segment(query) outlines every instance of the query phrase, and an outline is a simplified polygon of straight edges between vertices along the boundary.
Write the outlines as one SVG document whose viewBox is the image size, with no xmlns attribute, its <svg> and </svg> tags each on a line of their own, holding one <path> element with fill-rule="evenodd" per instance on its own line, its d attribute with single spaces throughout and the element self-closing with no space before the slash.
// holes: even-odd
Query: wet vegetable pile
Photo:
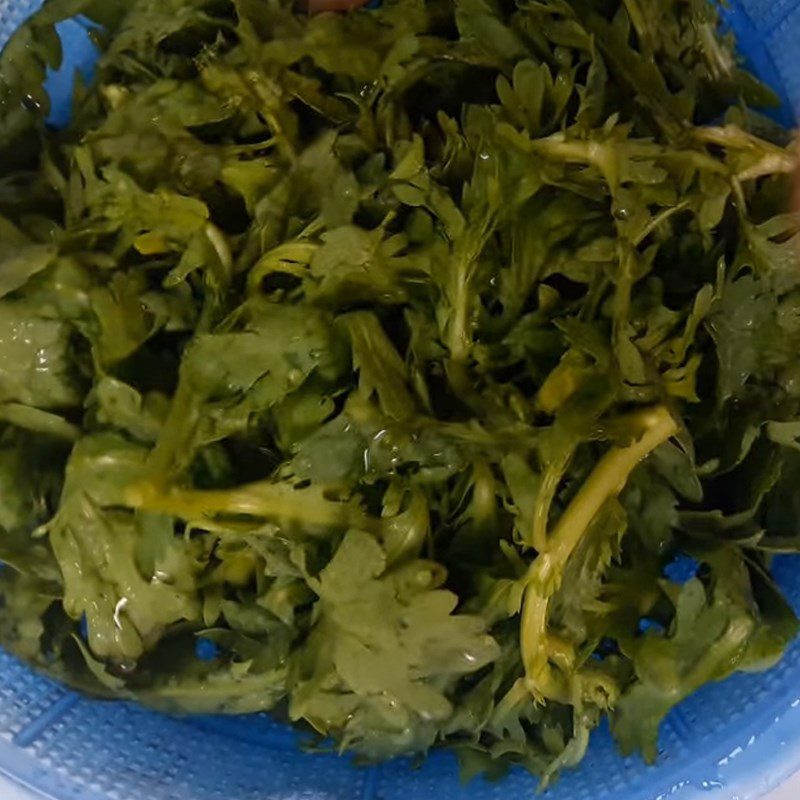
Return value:
<svg viewBox="0 0 800 800">
<path fill-rule="evenodd" d="M 52 0 L 7 46 L 0 71 L 0 537 L 0 642 L 58 679 L 96 694 L 132 698 L 169 711 L 241 713 L 273 709 L 371 760 L 446 745 L 458 751 L 466 775 L 522 765 L 546 779 L 581 760 L 593 729 L 607 716 L 622 749 L 655 757 L 658 725 L 670 708 L 708 681 L 775 663 L 798 624 L 770 575 L 772 553 L 797 551 L 800 508 L 800 273 L 797 216 L 786 212 L 795 160 L 787 132 L 748 108 L 769 106 L 773 96 L 741 69 L 710 5 L 696 0 L 387 0 L 377 9 L 303 16 L 281 0 Z M 93 83 L 76 85 L 72 122 L 62 132 L 48 128 L 44 73 L 61 57 L 53 23 L 79 12 L 89 18 L 102 54 Z"/>
</svg>

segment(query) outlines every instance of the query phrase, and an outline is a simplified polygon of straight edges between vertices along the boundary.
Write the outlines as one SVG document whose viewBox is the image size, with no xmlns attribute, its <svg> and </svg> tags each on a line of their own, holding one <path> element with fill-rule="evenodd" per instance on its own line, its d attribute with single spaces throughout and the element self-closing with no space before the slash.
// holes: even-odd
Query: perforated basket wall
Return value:
<svg viewBox="0 0 800 800">
<path fill-rule="evenodd" d="M 42 679 L 0 651 L 0 800 L 49 797 L 58 800 L 418 800 L 502 800 L 534 796 L 535 781 L 521 772 L 496 785 L 479 780 L 462 787 L 451 756 L 438 752 L 421 768 L 413 771 L 406 762 L 393 762 L 373 769 L 355 769 L 346 758 L 303 754 L 296 749 L 293 732 L 263 717 L 172 719 L 127 704 L 90 701 Z M 793 646 L 780 666 L 764 675 L 741 675 L 699 693 L 669 716 L 662 734 L 659 764 L 648 769 L 637 759 L 620 759 L 605 729 L 596 735 L 581 770 L 565 775 L 546 795 L 552 800 L 754 800 L 800 768 L 800 643 Z M 800 0 L 730 0 L 725 16 L 756 71 L 783 95 L 788 116 L 791 108 L 800 109 Z M 38 4 L 41 0 L 0 0 L 0 45 Z M 800 560 L 784 559 L 777 564 L 778 579 L 800 607 Z M 86 61 L 75 23 L 63 27 L 69 68 Z M 69 69 L 52 83 L 57 109 L 65 110 Z"/>
</svg>

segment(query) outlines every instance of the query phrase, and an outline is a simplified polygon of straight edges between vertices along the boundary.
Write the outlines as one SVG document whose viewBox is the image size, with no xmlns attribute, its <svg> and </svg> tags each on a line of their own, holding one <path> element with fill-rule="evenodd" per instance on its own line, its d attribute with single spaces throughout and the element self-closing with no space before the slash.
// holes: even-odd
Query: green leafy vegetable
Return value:
<svg viewBox="0 0 800 800">
<path fill-rule="evenodd" d="M 659 724 L 671 708 L 706 683 L 775 664 L 798 629 L 797 620 L 770 576 L 772 554 L 798 552 L 800 448 L 800 219 L 788 207 L 796 161 L 786 132 L 749 109 L 775 99 L 744 70 L 706 0 L 385 0 L 379 8 L 304 16 L 283 0 L 51 0 L 11 41 L 0 59 L 0 485 L 0 642 L 41 669 L 90 693 L 133 699 L 171 712 L 246 713 L 276 709 L 367 760 L 453 747 L 467 776 L 522 766 L 547 780 L 581 761 L 595 727 L 606 717 L 622 749 L 655 759 Z M 44 75 L 61 57 L 54 24 L 78 13 L 92 19 L 100 56 L 95 80 L 76 89 L 71 124 L 63 131 L 48 128 Z M 697 575 L 681 586 L 667 578 L 670 561 L 683 554 L 698 561 Z"/>
</svg>

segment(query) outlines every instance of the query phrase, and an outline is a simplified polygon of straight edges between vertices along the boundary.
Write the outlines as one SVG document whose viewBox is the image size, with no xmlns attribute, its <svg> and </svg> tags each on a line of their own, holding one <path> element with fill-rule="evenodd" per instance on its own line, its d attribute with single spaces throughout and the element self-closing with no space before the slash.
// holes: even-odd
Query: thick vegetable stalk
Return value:
<svg viewBox="0 0 800 800">
<path fill-rule="evenodd" d="M 544 697 L 564 702 L 572 702 L 568 685 L 551 661 L 559 661 L 559 655 L 568 658 L 568 648 L 546 629 L 550 599 L 558 588 L 568 561 L 589 529 L 590 525 L 605 503 L 619 495 L 635 467 L 654 450 L 677 432 L 677 423 L 667 408 L 660 406 L 631 417 L 631 425 L 640 431 L 638 437 L 627 447 L 615 447 L 601 459 L 562 515 L 547 540 L 545 550 L 539 554 L 529 570 L 523 605 L 520 637 L 522 658 L 526 674 L 526 687 L 537 697 Z"/>
<path fill-rule="evenodd" d="M 280 520 L 286 523 L 305 526 L 310 530 L 320 527 L 355 527 L 361 530 L 376 530 L 379 521 L 363 513 L 353 501 L 339 502 L 326 498 L 323 490 L 318 487 L 295 488 L 292 484 L 264 480 L 232 489 L 218 490 L 195 490 L 144 482 L 128 488 L 126 501 L 135 509 L 172 515 L 206 528 L 215 528 L 214 519 L 228 515 L 222 531 L 231 529 L 252 530 L 254 524 L 244 520 Z"/>
</svg>

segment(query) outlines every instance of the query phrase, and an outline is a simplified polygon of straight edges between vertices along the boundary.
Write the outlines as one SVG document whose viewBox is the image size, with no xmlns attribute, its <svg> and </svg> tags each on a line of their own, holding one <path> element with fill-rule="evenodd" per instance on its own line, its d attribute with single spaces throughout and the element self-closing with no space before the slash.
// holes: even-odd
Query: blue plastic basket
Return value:
<svg viewBox="0 0 800 800">
<path fill-rule="evenodd" d="M 83 698 L 33 673 L 0 650 L 0 800 L 225 800 L 455 800 L 486 800 L 533 797 L 535 780 L 520 770 L 499 784 L 477 780 L 461 786 L 452 756 L 437 751 L 419 770 L 400 760 L 369 769 L 355 769 L 345 757 L 303 754 L 296 747 L 294 732 L 263 717 L 173 719 L 124 703 L 104 703 Z M 554 800 L 755 800 L 800 770 L 800 645 L 797 641 L 777 668 L 760 675 L 741 675 L 703 690 L 670 714 L 662 730 L 660 759 L 654 768 L 618 755 L 606 728 L 597 732 L 580 770 L 566 774 L 545 796 Z M 729 0 L 723 14 L 754 70 L 782 95 L 784 120 L 792 120 L 792 108 L 800 112 L 800 0 Z M 90 70 L 91 57 L 85 32 L 77 21 L 62 24 L 66 66 L 49 80 L 57 120 L 66 118 L 73 69 Z M 36 7 L 42 0 L 0 0 L 0 45 Z M 775 563 L 778 580 L 800 609 L 800 573 L 797 560 L 786 558 Z"/>
</svg>

